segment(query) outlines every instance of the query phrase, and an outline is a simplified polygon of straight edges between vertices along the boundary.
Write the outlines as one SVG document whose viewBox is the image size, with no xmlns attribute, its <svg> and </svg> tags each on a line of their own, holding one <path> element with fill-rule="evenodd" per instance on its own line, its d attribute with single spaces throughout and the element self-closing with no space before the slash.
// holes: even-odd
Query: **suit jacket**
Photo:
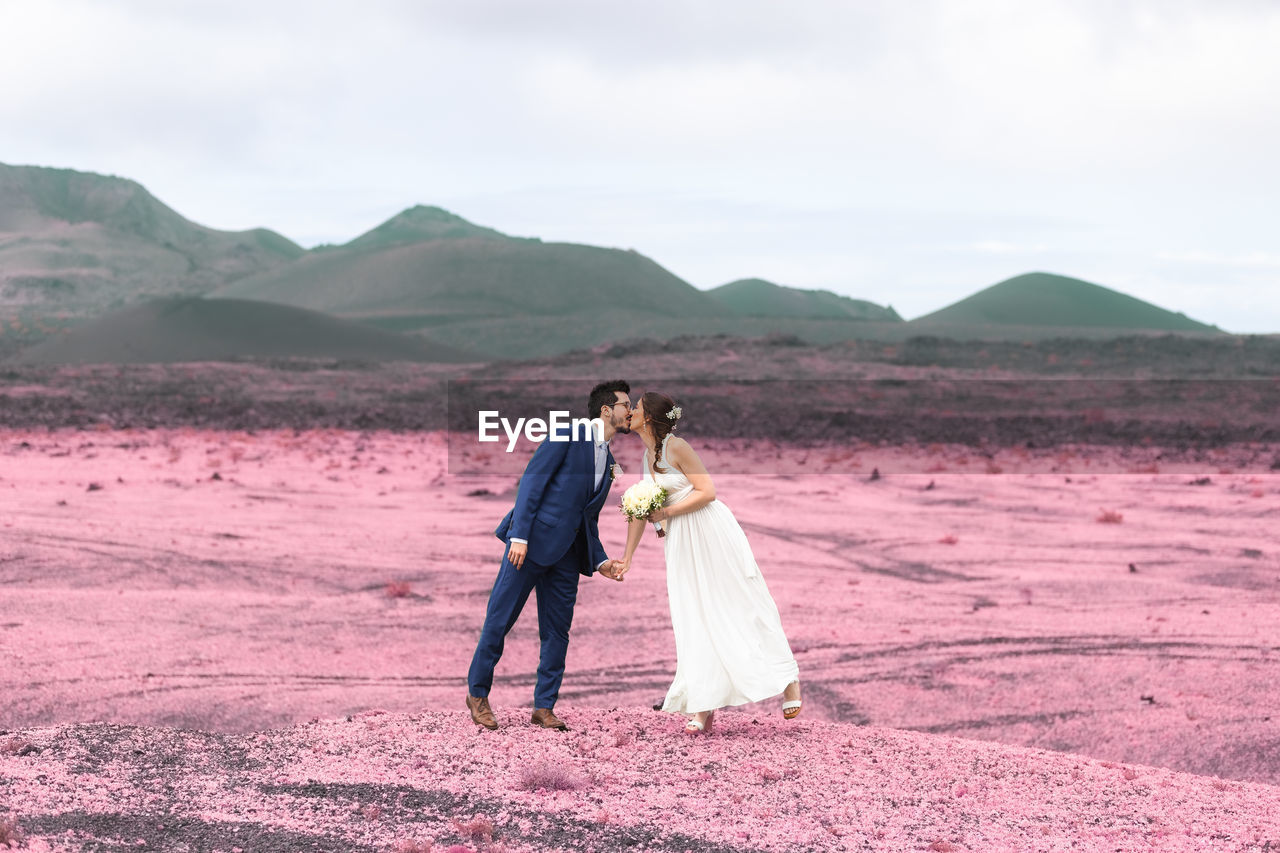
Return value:
<svg viewBox="0 0 1280 853">
<path fill-rule="evenodd" d="M 595 486 L 595 461 L 594 438 L 589 434 L 579 440 L 553 441 L 548 436 L 535 450 L 519 483 L 515 506 L 503 519 L 495 531 L 496 536 L 504 541 L 514 537 L 528 541 L 527 559 L 541 566 L 552 566 L 566 553 L 577 537 L 586 538 L 579 572 L 590 577 L 607 558 L 598 534 L 598 515 L 610 491 L 614 459 L 610 450 L 606 452 L 605 470 L 599 488 Z"/>
</svg>

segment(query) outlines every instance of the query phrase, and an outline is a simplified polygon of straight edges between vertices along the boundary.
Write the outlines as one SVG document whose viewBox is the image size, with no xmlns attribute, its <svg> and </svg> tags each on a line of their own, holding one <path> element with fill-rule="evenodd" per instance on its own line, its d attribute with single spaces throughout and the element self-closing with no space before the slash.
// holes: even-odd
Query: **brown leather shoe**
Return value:
<svg viewBox="0 0 1280 853">
<path fill-rule="evenodd" d="M 551 709 L 540 709 L 534 709 L 531 720 L 533 724 L 545 728 L 567 731 L 568 727 L 563 721 L 556 717 Z"/>
<path fill-rule="evenodd" d="M 490 730 L 498 729 L 498 723 L 486 697 L 474 697 L 467 695 L 466 704 L 470 712 L 473 722 Z"/>
</svg>

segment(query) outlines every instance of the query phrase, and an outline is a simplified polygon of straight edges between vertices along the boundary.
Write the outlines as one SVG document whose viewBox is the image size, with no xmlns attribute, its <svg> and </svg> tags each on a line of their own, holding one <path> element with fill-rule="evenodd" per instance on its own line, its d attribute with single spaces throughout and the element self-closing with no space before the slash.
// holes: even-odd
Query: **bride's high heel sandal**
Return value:
<svg viewBox="0 0 1280 853">
<path fill-rule="evenodd" d="M 789 720 L 797 717 L 801 713 L 803 702 L 799 699 L 794 700 L 787 700 L 782 703 L 781 707 L 784 718 Z M 795 685 L 799 682 L 793 682 Z"/>
<path fill-rule="evenodd" d="M 701 722 L 693 718 L 689 719 L 686 723 L 684 731 L 690 734 L 709 734 L 712 730 L 714 711 L 707 713 L 705 721 Z"/>
</svg>

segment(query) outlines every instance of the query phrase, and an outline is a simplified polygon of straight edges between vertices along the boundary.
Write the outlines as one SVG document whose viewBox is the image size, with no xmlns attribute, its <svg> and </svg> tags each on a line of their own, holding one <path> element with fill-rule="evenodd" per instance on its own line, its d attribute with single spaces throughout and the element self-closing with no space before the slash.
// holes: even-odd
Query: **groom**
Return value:
<svg viewBox="0 0 1280 853">
<path fill-rule="evenodd" d="M 617 432 L 629 432 L 630 386 L 624 380 L 598 384 L 589 394 L 588 416 L 603 421 L 603 442 L 591 431 L 573 441 L 544 440 L 535 450 L 519 482 L 515 504 L 494 533 L 509 544 L 490 596 L 480 639 L 469 670 L 467 706 L 475 723 L 491 730 L 499 727 L 488 700 L 495 668 L 503 650 L 505 637 L 514 625 L 531 591 L 536 590 L 541 651 L 534 697 L 533 725 L 566 731 L 567 727 L 553 712 L 565 668 L 568 640 L 580 574 L 589 576 L 596 570 L 617 581 L 617 565 L 606 557 L 598 532 L 598 516 L 610 490 L 614 460 L 607 443 Z"/>
</svg>

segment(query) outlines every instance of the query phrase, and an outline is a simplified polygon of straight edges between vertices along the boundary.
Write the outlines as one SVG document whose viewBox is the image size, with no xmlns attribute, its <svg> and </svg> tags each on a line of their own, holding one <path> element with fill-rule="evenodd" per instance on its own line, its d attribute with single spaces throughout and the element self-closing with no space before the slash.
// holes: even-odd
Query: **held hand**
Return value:
<svg viewBox="0 0 1280 853">
<path fill-rule="evenodd" d="M 518 543 L 512 542 L 509 547 L 507 558 L 516 570 L 520 570 L 527 553 L 527 543 Z"/>
<path fill-rule="evenodd" d="M 625 575 L 630 571 L 631 565 L 629 560 L 616 560 L 616 578 L 620 581 L 624 580 Z"/>
</svg>

